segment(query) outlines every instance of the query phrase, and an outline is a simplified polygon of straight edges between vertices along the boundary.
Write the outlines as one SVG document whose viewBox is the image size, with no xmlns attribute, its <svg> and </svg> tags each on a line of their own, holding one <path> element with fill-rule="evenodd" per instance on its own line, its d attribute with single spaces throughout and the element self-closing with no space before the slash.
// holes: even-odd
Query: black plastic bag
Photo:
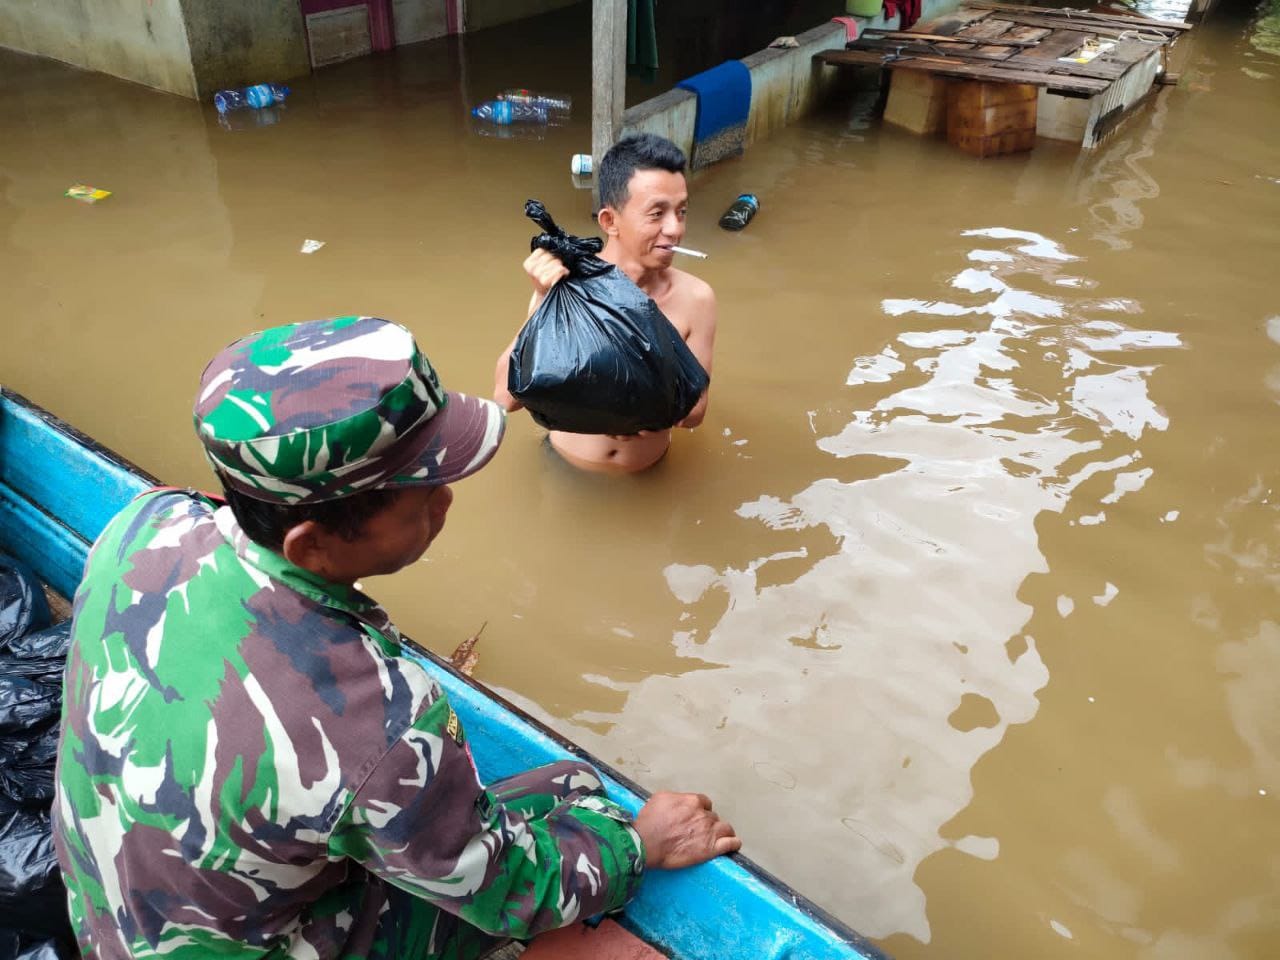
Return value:
<svg viewBox="0 0 1280 960">
<path fill-rule="evenodd" d="M 67 905 L 67 898 L 53 844 L 49 811 L 12 806 L 8 800 L 0 800 L 0 926 L 13 931 L 22 940 L 32 943 L 47 939 L 67 941 L 73 939 Z"/>
<path fill-rule="evenodd" d="M 23 947 L 13 960 L 75 960 L 80 956 L 71 945 L 60 946 L 52 940 L 46 939 Z"/>
<path fill-rule="evenodd" d="M 43 804 L 47 808 L 53 797 L 53 779 L 61 705 L 63 673 L 70 639 L 71 620 L 45 630 L 31 633 L 10 642 L 9 650 L 0 652 L 0 798 L 21 805 Z"/>
<path fill-rule="evenodd" d="M 0 553 L 0 650 L 5 649 L 11 641 L 32 630 L 42 630 L 50 624 L 50 612 L 42 589 L 38 581 L 25 566 L 6 554 Z"/>
<path fill-rule="evenodd" d="M 56 626 L 9 641 L 8 649 L 0 651 L 0 930 L 22 949 L 18 956 L 35 958 L 74 957 L 65 893 L 52 841 L 50 814 L 54 790 L 54 775 L 65 660 L 70 640 L 70 620 Z"/>
<path fill-rule="evenodd" d="M 5 960 L 73 960 L 79 956 L 71 945 L 59 946 L 54 940 L 44 939 L 35 942 L 19 935 L 17 931 L 0 928 L 0 959 Z"/>
<path fill-rule="evenodd" d="M 558 227 L 537 200 L 527 201 L 525 211 L 545 232 L 531 240 L 531 249 L 547 249 L 563 261 L 570 274 L 554 286 L 522 329 L 510 354 L 507 390 L 528 409 L 536 422 L 549 429 L 574 433 L 623 435 L 670 428 L 687 416 L 709 384 L 708 375 L 675 328 L 654 303 L 624 273 L 596 256 L 603 247 L 600 239 L 572 237 Z"/>
</svg>

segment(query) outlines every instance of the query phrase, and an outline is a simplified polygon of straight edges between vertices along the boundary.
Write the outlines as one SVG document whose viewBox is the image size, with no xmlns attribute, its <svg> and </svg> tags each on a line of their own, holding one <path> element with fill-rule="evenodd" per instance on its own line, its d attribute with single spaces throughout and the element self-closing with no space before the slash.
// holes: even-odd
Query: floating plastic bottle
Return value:
<svg viewBox="0 0 1280 960">
<path fill-rule="evenodd" d="M 567 95 L 536 92 L 525 88 L 512 88 L 504 91 L 498 95 L 497 100 L 540 107 L 546 110 L 550 121 L 554 122 L 560 119 L 568 119 L 572 109 L 572 98 Z"/>
<path fill-rule="evenodd" d="M 485 137 L 506 140 L 546 140 L 548 128 L 545 124 L 529 123 L 500 124 L 484 120 L 473 120 L 471 124 L 472 132 L 480 136 Z"/>
<path fill-rule="evenodd" d="M 472 108 L 472 116 L 499 125 L 507 125 L 521 123 L 540 124 L 544 125 L 548 123 L 547 109 L 536 105 L 502 100 L 493 100 Z"/>
<path fill-rule="evenodd" d="M 571 159 L 570 169 L 572 174 L 576 176 L 590 176 L 593 168 L 593 158 L 591 154 L 574 154 Z"/>
<path fill-rule="evenodd" d="M 759 208 L 758 198 L 753 194 L 741 194 L 719 220 L 719 226 L 725 230 L 736 231 L 743 229 L 755 215 Z"/>
<path fill-rule="evenodd" d="M 259 109 L 283 103 L 290 92 L 290 87 L 278 84 L 258 84 L 239 90 L 222 90 L 214 95 L 214 104 L 220 114 L 245 108 Z"/>
<path fill-rule="evenodd" d="M 240 131 L 260 127 L 272 126 L 279 122 L 284 112 L 284 107 L 269 106 L 259 109 L 250 109 L 238 112 L 219 113 L 217 119 L 219 124 L 224 130 L 233 131 Z"/>
</svg>

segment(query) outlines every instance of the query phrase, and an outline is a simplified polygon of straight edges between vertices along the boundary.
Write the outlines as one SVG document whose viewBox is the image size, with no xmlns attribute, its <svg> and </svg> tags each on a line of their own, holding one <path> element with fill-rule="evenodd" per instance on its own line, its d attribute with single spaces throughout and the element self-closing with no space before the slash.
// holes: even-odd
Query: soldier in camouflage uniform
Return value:
<svg viewBox="0 0 1280 960">
<path fill-rule="evenodd" d="M 584 762 L 563 762 L 483 785 L 449 700 L 417 662 L 402 655 L 400 635 L 381 607 L 354 586 L 358 576 L 391 572 L 419 558 L 441 527 L 451 499 L 448 484 L 481 468 L 496 452 L 504 427 L 502 412 L 489 402 L 446 391 L 405 328 L 375 318 L 349 317 L 272 329 L 237 341 L 210 362 L 195 407 L 196 430 L 231 502 L 173 489 L 142 494 L 108 525 L 91 552 L 75 607 L 58 763 L 55 837 L 81 950 L 103 960 L 138 957 L 474 958 L 506 938 L 524 938 L 621 906 L 635 893 L 645 868 L 687 866 L 741 845 L 700 794 L 656 794 L 634 820 L 605 796 L 597 772 Z"/>
</svg>

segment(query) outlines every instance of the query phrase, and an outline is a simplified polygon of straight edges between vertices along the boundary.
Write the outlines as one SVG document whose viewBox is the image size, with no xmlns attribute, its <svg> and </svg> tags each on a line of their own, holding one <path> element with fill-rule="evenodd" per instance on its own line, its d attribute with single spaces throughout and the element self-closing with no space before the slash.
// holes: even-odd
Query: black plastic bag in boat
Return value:
<svg viewBox="0 0 1280 960">
<path fill-rule="evenodd" d="M 44 940 L 24 947 L 14 960 L 78 960 L 80 955 L 74 945 L 69 943 L 60 947 L 54 940 Z"/>
<path fill-rule="evenodd" d="M 536 422 L 549 429 L 575 433 L 623 435 L 670 428 L 688 415 L 709 384 L 709 376 L 659 307 L 617 267 L 596 257 L 603 245 L 599 239 L 573 237 L 557 226 L 538 200 L 528 200 L 524 212 L 545 231 L 531 240 L 531 249 L 547 249 L 565 263 L 570 273 L 552 288 L 519 334 L 511 352 L 508 371 L 508 391 L 528 409 Z"/>
<path fill-rule="evenodd" d="M 47 808 L 53 797 L 53 782 L 62 695 L 62 681 L 70 635 L 71 620 L 45 630 L 31 633 L 10 642 L 9 649 L 0 652 L 0 799 L 19 805 L 42 805 Z M 5 838 L 0 834 L 0 849 Z"/>
<path fill-rule="evenodd" d="M 53 843 L 49 811 L 12 805 L 8 800 L 0 799 L 0 928 L 11 934 L 21 948 L 34 947 L 47 940 L 68 944 L 73 942 L 65 891 Z"/>
<path fill-rule="evenodd" d="M 61 945 L 51 939 L 43 939 L 35 941 L 19 936 L 16 931 L 0 929 L 0 957 L 9 958 L 13 960 L 76 960 L 79 955 L 71 944 Z"/>
<path fill-rule="evenodd" d="M 0 650 L 5 649 L 11 641 L 32 630 L 41 630 L 50 624 L 50 612 L 42 589 L 38 581 L 24 565 L 6 554 L 0 553 Z"/>
<path fill-rule="evenodd" d="M 14 935 L 24 957 L 75 956 L 58 945 L 72 943 L 64 889 L 52 841 L 50 815 L 54 791 L 54 772 L 62 695 L 62 678 L 70 637 L 70 620 L 10 641 L 8 648 L 0 652 L 0 929 Z"/>
</svg>

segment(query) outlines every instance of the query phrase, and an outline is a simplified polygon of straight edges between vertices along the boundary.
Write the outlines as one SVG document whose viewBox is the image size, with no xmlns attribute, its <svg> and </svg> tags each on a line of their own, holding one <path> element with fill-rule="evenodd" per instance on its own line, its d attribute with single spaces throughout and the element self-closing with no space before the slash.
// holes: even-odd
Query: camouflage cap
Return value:
<svg viewBox="0 0 1280 960">
<path fill-rule="evenodd" d="M 505 413 L 493 402 L 442 390 L 438 376 L 405 327 L 379 318 L 350 316 L 277 327 L 246 336 L 221 351 L 204 370 L 194 412 L 195 425 L 212 467 L 230 488 L 258 500 L 294 504 L 332 500 L 369 489 L 395 485 L 435 485 L 459 480 L 484 466 L 496 451 L 504 431 Z"/>
</svg>

